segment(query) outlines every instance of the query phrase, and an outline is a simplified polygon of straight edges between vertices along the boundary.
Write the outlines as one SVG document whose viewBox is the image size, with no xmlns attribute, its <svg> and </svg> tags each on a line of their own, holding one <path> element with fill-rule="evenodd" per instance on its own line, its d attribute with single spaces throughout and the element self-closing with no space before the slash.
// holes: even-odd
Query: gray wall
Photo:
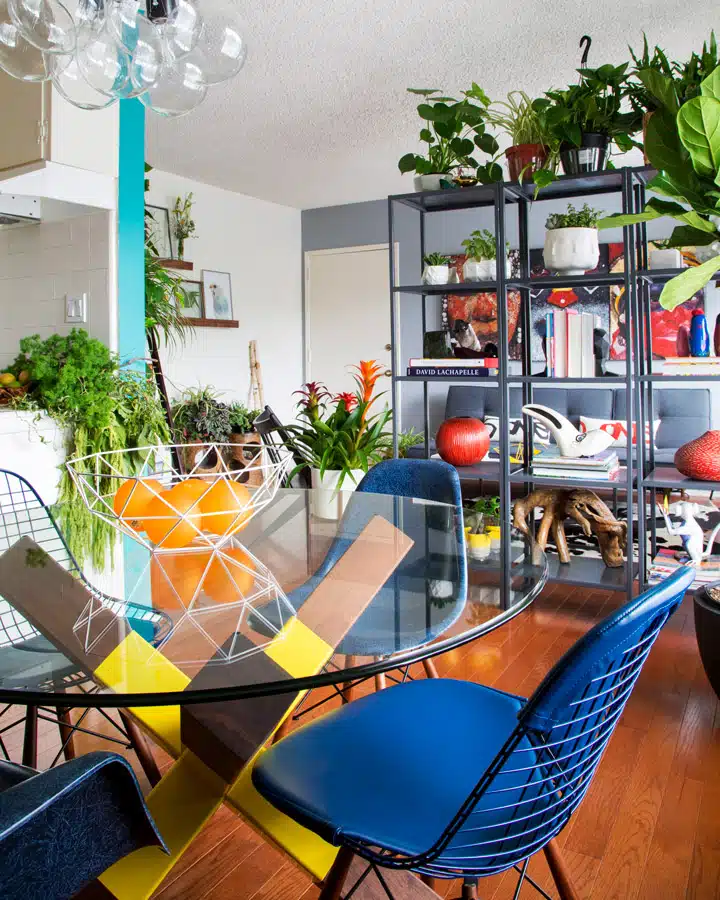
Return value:
<svg viewBox="0 0 720 900">
<path fill-rule="evenodd" d="M 306 251 L 386 243 L 388 239 L 388 213 L 386 200 L 306 210 L 302 212 L 302 249 Z M 493 210 L 485 208 L 426 215 L 426 245 L 428 252 L 460 253 L 462 241 L 476 228 L 493 228 Z M 421 268 L 419 253 L 419 214 L 397 203 L 395 240 L 399 245 L 400 283 L 419 284 Z M 400 295 L 399 302 L 401 327 L 399 357 L 403 368 L 408 357 L 421 355 L 422 348 L 419 305 L 423 301 L 417 295 Z M 553 212 L 564 212 L 567 206 L 566 200 L 549 200 L 532 203 L 530 213 L 530 247 L 543 247 L 546 217 Z M 422 428 L 422 386 L 403 383 L 401 393 L 401 427 Z M 582 206 L 583 202 L 609 213 L 620 211 L 620 194 L 609 194 L 575 199 L 575 206 Z M 446 385 L 431 385 L 431 434 L 436 430 L 443 418 Z M 670 221 L 661 220 L 648 223 L 648 236 L 651 240 L 668 236 L 673 228 Z M 427 298 L 428 329 L 440 327 L 440 301 L 436 298 Z M 511 247 L 518 247 L 517 216 L 508 205 L 506 227 Z M 708 321 L 712 332 L 715 314 L 720 311 L 716 289 L 708 289 L 707 305 Z M 610 229 L 601 234 L 603 242 L 622 242 L 622 229 Z M 720 422 L 720 391 L 714 391 L 714 422 Z M 610 364 L 617 372 L 624 372 L 624 363 Z"/>
</svg>

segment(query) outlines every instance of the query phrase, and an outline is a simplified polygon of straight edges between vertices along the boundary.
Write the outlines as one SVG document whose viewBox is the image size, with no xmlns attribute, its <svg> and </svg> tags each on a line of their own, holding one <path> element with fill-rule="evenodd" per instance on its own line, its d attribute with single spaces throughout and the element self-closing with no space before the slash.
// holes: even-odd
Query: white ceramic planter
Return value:
<svg viewBox="0 0 720 900">
<path fill-rule="evenodd" d="M 342 485 L 337 487 L 342 473 L 338 470 L 326 470 L 321 479 L 320 470 L 312 468 L 311 473 L 311 485 L 314 491 L 311 497 L 311 513 L 317 518 L 335 521 L 341 517 L 348 502 L 350 492 L 354 491 L 364 475 L 364 471 L 359 469 L 350 471 L 343 480 Z"/>
<path fill-rule="evenodd" d="M 664 269 L 675 269 L 683 267 L 683 260 L 681 251 L 678 249 L 655 249 L 650 252 L 649 257 L 649 267 L 651 270 Z"/>
<path fill-rule="evenodd" d="M 451 181 L 452 175 L 447 174 L 437 174 L 415 175 L 414 180 L 414 189 L 419 192 L 428 191 L 433 191 L 442 190 L 440 180 Z"/>
<path fill-rule="evenodd" d="M 599 253 L 598 232 L 596 228 L 569 227 L 546 231 L 544 249 L 544 260 L 546 268 L 564 275 L 581 275 L 597 266 L 599 259 Z"/>
<path fill-rule="evenodd" d="M 449 279 L 450 269 L 449 265 L 437 266 L 432 266 L 426 265 L 423 270 L 422 283 L 430 285 L 443 285 L 448 283 Z"/>
<path fill-rule="evenodd" d="M 468 259 L 463 266 L 463 279 L 467 282 L 494 281 L 497 277 L 497 259 L 483 260 Z M 507 258 L 505 262 L 506 275 L 510 276 L 510 262 Z"/>
</svg>

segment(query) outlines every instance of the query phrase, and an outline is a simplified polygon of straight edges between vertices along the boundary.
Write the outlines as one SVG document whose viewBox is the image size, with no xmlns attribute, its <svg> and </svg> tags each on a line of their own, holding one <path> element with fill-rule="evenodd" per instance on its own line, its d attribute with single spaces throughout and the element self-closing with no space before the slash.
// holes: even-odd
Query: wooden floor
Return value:
<svg viewBox="0 0 720 900">
<path fill-rule="evenodd" d="M 696 647 L 691 603 L 687 599 L 660 637 L 648 661 L 582 807 L 559 838 L 581 897 L 594 900 L 713 900 L 720 897 L 720 721 L 718 703 L 703 672 Z M 620 594 L 549 586 L 527 612 L 482 640 L 436 660 L 440 676 L 469 679 L 521 694 L 530 694 L 556 659 L 595 621 L 622 601 Z M 314 900 L 319 892 L 309 879 L 234 814 L 222 808 L 154 896 L 160 900 Z M 479 896 L 488 900 L 510 900 L 516 880 L 507 874 L 482 881 Z M 49 765 L 58 743 L 55 727 L 43 722 L 39 765 Z M 551 895 L 556 897 L 544 860 L 535 858 L 529 869 Z M 17 730 L 5 735 L 14 758 L 19 758 L 21 736 Z M 97 739 L 80 737 L 77 742 L 82 752 L 98 745 Z M 460 892 L 457 883 L 447 883 L 444 897 L 457 898 Z M 530 887 L 523 887 L 522 897 L 538 896 Z"/>
</svg>

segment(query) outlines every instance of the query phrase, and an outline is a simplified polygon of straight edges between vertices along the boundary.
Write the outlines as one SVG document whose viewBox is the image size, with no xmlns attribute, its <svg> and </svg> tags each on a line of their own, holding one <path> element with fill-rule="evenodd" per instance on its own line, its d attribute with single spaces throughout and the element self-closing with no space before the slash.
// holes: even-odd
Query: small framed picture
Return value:
<svg viewBox="0 0 720 900">
<path fill-rule="evenodd" d="M 191 319 L 200 319 L 204 318 L 204 291 L 202 282 L 193 280 L 181 280 L 180 285 L 185 292 L 186 297 L 181 306 L 182 315 L 186 318 Z"/>
<path fill-rule="evenodd" d="M 220 320 L 233 320 L 233 311 L 230 274 L 211 270 L 203 270 L 202 275 L 204 291 L 205 313 L 205 318 Z"/>
<path fill-rule="evenodd" d="M 147 221 L 149 234 L 149 238 L 152 243 L 159 258 L 165 259 L 169 259 L 173 258 L 172 235 L 170 225 L 170 216 L 168 208 L 146 205 Z"/>
</svg>

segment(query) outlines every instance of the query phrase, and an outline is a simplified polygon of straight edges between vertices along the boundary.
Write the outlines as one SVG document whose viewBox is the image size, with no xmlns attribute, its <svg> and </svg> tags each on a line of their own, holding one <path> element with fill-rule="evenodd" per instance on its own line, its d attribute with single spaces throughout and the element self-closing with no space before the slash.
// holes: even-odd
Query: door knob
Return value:
<svg viewBox="0 0 720 900">
<path fill-rule="evenodd" d="M 385 345 L 385 350 L 387 351 L 391 351 L 392 349 L 392 344 L 389 343 Z"/>
<path fill-rule="evenodd" d="M 392 372 L 391 369 L 386 369 L 388 370 L 385 370 L 384 374 L 386 377 L 390 377 L 392 376 Z"/>
</svg>

